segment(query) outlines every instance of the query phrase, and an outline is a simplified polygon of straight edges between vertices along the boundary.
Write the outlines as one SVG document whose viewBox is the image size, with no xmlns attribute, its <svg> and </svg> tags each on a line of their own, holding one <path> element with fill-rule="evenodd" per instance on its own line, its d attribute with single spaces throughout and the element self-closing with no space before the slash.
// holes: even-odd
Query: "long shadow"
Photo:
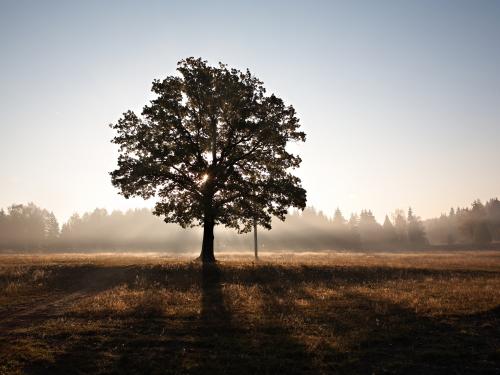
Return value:
<svg viewBox="0 0 500 375">
<path fill-rule="evenodd" d="M 36 334 L 21 335 L 14 333 L 13 339 L 28 339 L 39 343 L 41 347 L 48 345 L 54 355 L 53 359 L 44 357 L 26 364 L 23 372 L 31 374 L 133 374 L 178 373 L 183 372 L 183 361 L 186 350 L 192 343 L 192 330 L 196 317 L 183 315 L 169 319 L 157 310 L 145 311 L 141 305 L 125 314 L 115 315 L 113 311 L 89 312 L 71 312 L 59 311 L 37 323 L 43 326 L 50 320 L 61 319 L 62 327 L 61 332 L 41 336 Z M 73 267 L 61 270 L 51 279 L 51 285 L 58 290 L 67 294 L 82 291 L 90 295 L 111 289 L 117 286 L 126 285 L 133 291 L 145 288 L 153 294 L 156 287 L 167 287 L 179 291 L 186 291 L 195 283 L 197 270 L 189 265 L 167 265 L 165 266 L 114 266 L 108 267 L 91 266 Z M 71 328 L 67 331 L 66 322 L 70 322 Z M 56 349 L 60 344 L 62 349 Z"/>
<path fill-rule="evenodd" d="M 224 284 L 233 282 L 235 278 L 234 272 L 238 272 L 242 270 L 215 265 L 202 266 L 201 293 L 201 305 L 200 326 L 198 332 L 198 341 L 194 345 L 197 363 L 196 367 L 191 369 L 190 373 L 271 374 L 290 374 L 317 373 L 314 368 L 310 356 L 302 343 L 292 337 L 291 332 L 280 324 L 279 319 L 285 312 L 278 301 L 282 296 L 282 290 L 265 286 L 266 280 L 261 278 L 258 272 L 253 273 L 253 282 L 259 285 L 262 291 L 263 304 L 267 307 L 258 318 L 259 324 L 250 328 L 248 324 L 249 320 L 246 316 L 241 320 L 235 317 L 231 311 L 223 289 Z M 239 307 L 233 303 L 234 308 Z"/>
<path fill-rule="evenodd" d="M 233 326 L 231 313 L 226 303 L 223 293 L 223 274 L 218 264 L 202 264 L 199 281 L 201 296 L 201 302 L 199 319 L 196 324 L 195 333 L 195 339 L 191 346 L 189 355 L 192 366 L 188 371 L 192 373 L 218 373 L 227 366 L 230 366 L 231 361 L 228 355 L 239 342 L 240 336 L 237 329 Z"/>
<path fill-rule="evenodd" d="M 154 373 L 261 373 L 265 374 L 294 373 L 441 373 L 451 370 L 460 373 L 496 372 L 500 358 L 494 356 L 500 341 L 492 337 L 500 333 L 492 322 L 498 322 L 498 308 L 489 312 L 456 318 L 459 323 L 451 324 L 417 314 L 410 309 L 383 301 L 372 300 L 361 294 L 345 294 L 347 311 L 339 312 L 335 303 L 315 315 L 308 311 L 298 311 L 293 298 L 308 295 L 304 285 L 352 286 L 398 279 L 419 279 L 429 276 L 445 278 L 459 276 L 467 278 L 492 273 L 471 271 L 448 271 L 383 267 L 331 267 L 262 265 L 254 267 L 185 265 L 110 267 L 85 266 L 62 270 L 54 276 L 53 285 L 68 293 L 83 289 L 92 294 L 124 284 L 134 287 L 139 278 L 151 289 L 157 286 L 182 291 L 197 287 L 200 292 L 200 314 L 168 316 L 159 313 L 145 314 L 140 309 L 124 316 L 81 314 L 62 314 L 58 317 L 72 319 L 83 326 L 74 332 L 36 338 L 40 344 L 55 352 L 53 359 L 42 359 L 26 366 L 25 372 L 34 374 L 101 373 L 131 374 Z M 228 300 L 224 285 L 256 286 L 259 290 L 264 308 L 252 327 L 246 324 L 251 320 L 236 314 L 237 302 Z M 324 345 L 311 351 L 297 335 L 297 329 L 286 317 L 298 317 L 305 323 L 304 330 L 308 333 L 308 320 L 325 330 Z M 332 337 L 345 335 L 358 327 L 363 328 L 356 343 L 346 351 L 335 350 L 328 342 Z M 16 339 L 30 339 L 24 334 L 17 334 Z M 53 349 L 65 342 L 64 350 Z"/>
<path fill-rule="evenodd" d="M 448 279 L 456 277 L 463 278 L 488 277 L 500 275 L 498 271 L 469 270 L 414 268 L 387 266 L 333 266 L 299 265 L 295 266 L 270 264 L 263 264 L 258 267 L 259 280 L 262 282 L 276 278 L 280 278 L 294 284 L 314 281 L 320 285 L 335 286 L 344 286 L 364 284 L 373 284 L 386 282 L 396 280 L 400 281 L 409 280 L 424 280 L 429 277 L 439 279 Z M 236 281 L 245 285 L 250 286 L 256 284 L 255 270 L 251 268 L 227 269 L 228 278 L 227 282 L 232 282 Z"/>
<path fill-rule="evenodd" d="M 330 370 L 334 372 L 348 370 L 355 373 L 441 374 L 445 373 L 466 374 L 494 374 L 500 371 L 500 359 L 497 352 L 500 342 L 500 330 L 498 326 L 500 305 L 488 311 L 462 316 L 433 317 L 417 314 L 413 309 L 382 300 L 376 300 L 357 293 L 351 293 L 346 296 L 357 309 L 350 318 L 356 323 L 364 322 L 365 333 L 360 335 L 359 340 L 348 355 L 336 355 L 330 358 Z M 485 325 L 485 321 L 494 322 Z"/>
<path fill-rule="evenodd" d="M 214 374 L 225 373 L 252 374 L 256 373 L 273 374 L 314 373 L 309 354 L 302 343 L 292 337 L 287 329 L 279 324 L 279 316 L 285 313 L 278 301 L 282 296 L 282 291 L 278 288 L 268 288 L 262 284 L 264 302 L 268 307 L 263 313 L 260 325 L 254 329 L 245 326 L 244 322 L 235 320 L 224 291 L 224 286 L 228 279 L 233 279 L 235 270 L 214 264 L 192 269 L 172 269 L 169 288 L 186 288 L 184 274 L 189 273 L 191 286 L 198 284 L 200 292 L 200 315 L 191 320 L 176 322 L 161 316 L 142 316 L 140 311 L 120 320 L 114 319 L 117 326 L 106 327 L 106 332 L 111 333 L 103 337 L 97 332 L 89 332 L 79 337 L 53 364 L 42 367 L 31 366 L 31 373 L 49 372 L 54 374 L 73 373 L 171 373 Z M 152 269 L 148 269 L 149 283 L 166 279 Z M 264 283 L 268 281 L 255 274 L 255 283 Z M 73 314 L 73 318 L 88 319 L 88 315 Z M 105 320 L 106 315 L 98 317 Z M 167 336 L 161 334 L 166 330 Z"/>
<path fill-rule="evenodd" d="M 222 273 L 220 267 L 216 264 L 203 264 L 202 267 L 201 290 L 201 319 L 207 334 L 217 333 L 211 329 L 231 328 L 231 315 L 225 303 L 222 288 Z"/>
<path fill-rule="evenodd" d="M 259 372 L 269 374 L 316 374 L 322 372 L 320 366 L 316 363 L 314 353 L 307 349 L 304 342 L 296 337 L 298 327 L 294 327 L 287 319 L 296 313 L 295 301 L 289 298 L 287 287 L 279 283 L 272 283 L 262 278 L 260 272 L 261 270 L 257 269 L 252 271 L 254 279 L 260 286 L 264 308 L 262 312 L 264 324 L 259 329 L 259 340 L 257 340 L 258 350 L 258 365 L 256 369 Z"/>
</svg>

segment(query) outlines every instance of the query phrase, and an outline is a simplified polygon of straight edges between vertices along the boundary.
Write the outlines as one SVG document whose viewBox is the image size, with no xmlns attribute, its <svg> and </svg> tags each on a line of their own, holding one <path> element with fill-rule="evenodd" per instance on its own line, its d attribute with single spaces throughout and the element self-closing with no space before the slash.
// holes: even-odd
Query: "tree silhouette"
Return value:
<svg viewBox="0 0 500 375">
<path fill-rule="evenodd" d="M 487 212 L 488 216 L 488 220 L 490 223 L 492 230 L 492 236 L 494 240 L 499 241 L 500 239 L 500 202 L 497 197 L 489 200 L 485 205 Z"/>
<path fill-rule="evenodd" d="M 50 212 L 46 215 L 45 220 L 45 237 L 48 243 L 52 245 L 55 244 L 59 236 L 59 225 L 55 216 L 52 212 Z"/>
<path fill-rule="evenodd" d="M 408 241 L 407 228 L 407 223 L 406 219 L 404 215 L 404 211 L 400 209 L 397 209 L 393 214 L 393 220 L 398 242 L 402 244 L 406 243 Z"/>
<path fill-rule="evenodd" d="M 420 218 L 414 214 L 411 206 L 408 210 L 408 215 L 407 219 L 408 227 L 408 240 L 410 244 L 417 245 L 422 245 L 427 244 L 427 240 L 424 228 L 422 222 Z"/>
<path fill-rule="evenodd" d="M 54 245 L 59 233 L 59 227 L 56 219 L 53 213 L 39 207 L 32 203 L 27 204 L 15 204 L 8 207 L 7 212 L 0 210 L 0 248 L 25 249 L 39 249 Z"/>
<path fill-rule="evenodd" d="M 389 218 L 386 214 L 384 222 L 382 226 L 384 235 L 384 241 L 389 244 L 394 243 L 397 241 L 397 234 L 393 224 L 392 223 Z"/>
<path fill-rule="evenodd" d="M 492 240 L 492 237 L 490 231 L 486 222 L 484 221 L 480 221 L 482 222 L 478 222 L 474 228 L 473 239 L 474 243 L 481 245 L 489 244 Z"/>
<path fill-rule="evenodd" d="M 349 230 L 352 240 L 353 243 L 358 245 L 361 243 L 361 239 L 359 229 L 359 217 L 357 214 L 353 213 L 353 215 L 352 213 L 348 222 L 348 226 Z"/>
<path fill-rule="evenodd" d="M 266 96 L 263 83 L 250 73 L 232 69 L 221 63 L 216 68 L 201 59 L 188 58 L 177 63 L 179 75 L 153 81 L 152 91 L 158 96 L 145 106 L 140 117 L 131 111 L 126 112 L 112 127 L 117 133 L 112 142 L 119 145 L 118 168 L 111 173 L 112 182 L 126 198 L 133 196 L 158 199 L 153 214 L 164 217 L 164 221 L 177 223 L 184 227 L 203 225 L 204 231 L 200 258 L 205 262 L 215 261 L 213 227 L 219 223 L 245 233 L 250 231 L 255 219 L 258 225 L 270 229 L 272 215 L 284 220 L 289 207 L 305 208 L 306 192 L 301 186 L 300 179 L 290 172 L 302 163 L 299 157 L 287 151 L 286 145 L 291 141 L 305 141 L 305 134 L 299 130 L 299 121 L 292 106 L 286 106 L 282 100 L 274 95 Z"/>
<path fill-rule="evenodd" d="M 339 227 L 340 227 L 344 226 L 347 222 L 347 221 L 344 217 L 340 209 L 337 207 L 334 213 L 333 221 L 333 225 Z"/>
<path fill-rule="evenodd" d="M 380 225 L 376 220 L 371 210 L 361 210 L 359 217 L 359 222 L 358 227 L 361 240 L 364 244 L 372 244 L 381 241 L 383 236 L 382 229 Z"/>
</svg>

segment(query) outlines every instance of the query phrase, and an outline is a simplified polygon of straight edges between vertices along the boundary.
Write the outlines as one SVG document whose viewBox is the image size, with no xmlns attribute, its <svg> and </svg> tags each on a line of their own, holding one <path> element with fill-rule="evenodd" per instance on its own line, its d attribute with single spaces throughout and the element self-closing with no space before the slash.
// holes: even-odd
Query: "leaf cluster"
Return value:
<svg viewBox="0 0 500 375">
<path fill-rule="evenodd" d="M 112 142 L 119 146 L 118 168 L 111 173 L 112 182 L 125 197 L 138 196 L 145 198 L 157 197 L 154 213 L 164 217 L 165 221 L 178 223 L 184 227 L 202 224 L 206 219 L 237 229 L 242 232 L 250 230 L 253 220 L 270 229 L 272 215 L 283 220 L 289 207 L 305 208 L 306 194 L 299 178 L 290 173 L 301 164 L 301 159 L 287 150 L 288 142 L 305 141 L 305 134 L 299 130 L 299 120 L 293 107 L 285 105 L 283 100 L 273 95 L 267 95 L 262 82 L 249 72 L 232 69 L 222 63 L 214 67 L 201 59 L 188 58 L 178 63 L 178 74 L 153 82 L 152 90 L 157 97 L 142 109 L 142 117 L 129 110 L 114 124 L 109 125 L 117 132 Z"/>
</svg>

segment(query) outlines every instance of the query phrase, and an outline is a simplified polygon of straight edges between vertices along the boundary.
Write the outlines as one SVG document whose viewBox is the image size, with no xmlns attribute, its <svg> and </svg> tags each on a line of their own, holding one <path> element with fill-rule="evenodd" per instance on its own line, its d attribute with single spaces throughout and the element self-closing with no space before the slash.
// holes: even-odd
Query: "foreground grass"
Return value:
<svg viewBox="0 0 500 375">
<path fill-rule="evenodd" d="M 185 259 L 169 259 L 158 256 L 102 255 L 0 256 L 0 374 L 153 373 L 500 373 L 500 252 L 453 252 L 455 253 L 363 254 L 339 253 L 267 256 L 257 263 L 239 256 L 225 256 L 215 267 L 205 267 Z"/>
</svg>

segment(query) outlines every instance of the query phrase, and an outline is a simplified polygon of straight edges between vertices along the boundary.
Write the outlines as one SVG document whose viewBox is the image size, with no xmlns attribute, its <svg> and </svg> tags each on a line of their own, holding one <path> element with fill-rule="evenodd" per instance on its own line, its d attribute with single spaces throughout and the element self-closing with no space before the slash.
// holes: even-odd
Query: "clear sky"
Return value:
<svg viewBox="0 0 500 375">
<path fill-rule="evenodd" d="M 304 161 L 299 173 L 308 192 L 308 203 L 331 215 L 338 205 L 346 214 L 370 207 L 379 219 L 396 208 L 412 207 L 424 218 L 438 215 L 451 207 L 468 205 L 474 198 L 486 199 L 500 194 L 500 1 L 419 0 L 409 1 L 176 1 L 0 1 L 0 207 L 32 201 L 66 220 L 71 213 L 102 207 L 110 209 L 146 206 L 140 199 L 125 201 L 112 186 L 108 173 L 115 167 L 116 153 L 110 141 L 113 132 L 106 126 L 128 109 L 139 111 L 150 98 L 150 81 L 173 74 L 178 60 L 189 56 L 202 57 L 214 64 L 221 61 L 240 69 L 249 68 L 268 88 L 297 109 L 308 138 L 299 151 Z"/>
</svg>

